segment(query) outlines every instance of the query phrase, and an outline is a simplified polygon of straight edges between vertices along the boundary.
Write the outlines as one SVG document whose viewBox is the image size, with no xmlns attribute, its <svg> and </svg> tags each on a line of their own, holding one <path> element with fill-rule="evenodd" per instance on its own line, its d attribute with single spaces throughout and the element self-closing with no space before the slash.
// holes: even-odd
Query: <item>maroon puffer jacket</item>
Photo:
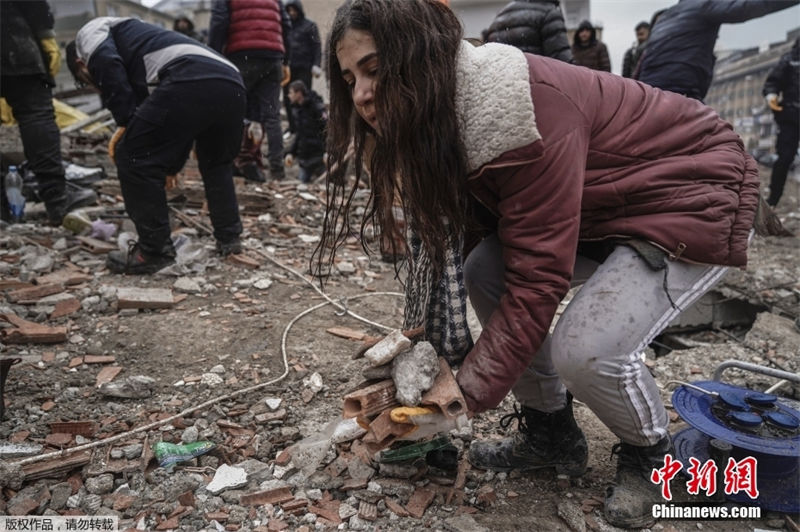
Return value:
<svg viewBox="0 0 800 532">
<path fill-rule="evenodd" d="M 227 44 L 225 51 L 226 55 L 243 50 L 270 50 L 284 53 L 281 19 L 281 6 L 277 0 L 230 0 L 230 21 Z"/>
<path fill-rule="evenodd" d="M 759 192 L 757 167 L 753 159 L 747 155 L 737 134 L 710 108 L 697 101 L 610 74 L 588 70 L 543 57 L 528 55 L 532 96 L 541 140 L 504 154 L 476 171 L 469 179 L 472 194 L 498 217 L 498 236 L 502 244 L 507 290 L 456 377 L 471 411 L 479 412 L 496 406 L 503 399 L 539 349 L 554 316 L 558 304 L 568 291 L 578 240 L 624 237 L 644 238 L 671 253 L 671 258 L 718 265 L 745 266 L 748 236 L 755 216 Z"/>
</svg>

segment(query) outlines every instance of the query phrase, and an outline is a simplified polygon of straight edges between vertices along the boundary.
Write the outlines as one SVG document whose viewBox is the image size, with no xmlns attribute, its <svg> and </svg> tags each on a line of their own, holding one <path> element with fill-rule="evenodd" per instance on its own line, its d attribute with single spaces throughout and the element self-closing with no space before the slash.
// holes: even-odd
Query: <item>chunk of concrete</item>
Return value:
<svg viewBox="0 0 800 532">
<path fill-rule="evenodd" d="M 206 490 L 215 495 L 229 489 L 235 489 L 247 485 L 247 474 L 244 469 L 237 467 L 231 467 L 223 463 L 217 470 L 211 482 L 206 486 Z"/>
<path fill-rule="evenodd" d="M 398 402 L 406 406 L 415 406 L 419 405 L 424 392 L 431 388 L 440 370 L 438 358 L 435 350 L 429 342 L 423 341 L 417 343 L 412 349 L 397 356 L 393 361 L 392 376 L 397 391 L 395 396 Z"/>
<path fill-rule="evenodd" d="M 365 352 L 365 357 L 371 366 L 379 366 L 387 363 L 391 361 L 398 355 L 409 349 L 412 345 L 411 341 L 404 335 L 400 329 L 394 330 L 372 347 Z"/>
</svg>

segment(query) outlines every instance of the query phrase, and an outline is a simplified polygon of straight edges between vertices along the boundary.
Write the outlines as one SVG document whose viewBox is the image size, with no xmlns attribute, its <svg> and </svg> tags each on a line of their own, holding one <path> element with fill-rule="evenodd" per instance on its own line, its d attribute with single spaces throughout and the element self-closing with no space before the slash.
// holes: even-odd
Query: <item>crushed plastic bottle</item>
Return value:
<svg viewBox="0 0 800 532">
<path fill-rule="evenodd" d="M 4 179 L 4 187 L 12 223 L 18 223 L 22 221 L 24 217 L 25 199 L 22 192 L 23 184 L 22 178 L 17 169 L 17 167 L 12 165 L 9 170 Z"/>
<path fill-rule="evenodd" d="M 215 448 L 215 444 L 210 441 L 200 441 L 186 444 L 175 444 L 164 442 L 157 442 L 154 446 L 154 456 L 158 461 L 160 466 L 169 470 L 173 468 L 176 463 L 192 460 L 194 458 L 205 454 Z"/>
</svg>

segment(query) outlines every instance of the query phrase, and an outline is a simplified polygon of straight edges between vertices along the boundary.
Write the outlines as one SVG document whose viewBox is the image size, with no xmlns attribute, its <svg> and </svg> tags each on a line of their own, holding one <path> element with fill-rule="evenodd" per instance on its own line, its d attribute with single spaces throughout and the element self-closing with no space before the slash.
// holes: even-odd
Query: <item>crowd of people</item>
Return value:
<svg viewBox="0 0 800 532">
<path fill-rule="evenodd" d="M 389 235 L 406 235 L 407 291 L 404 328 L 421 327 L 442 356 L 461 366 L 456 378 L 472 415 L 492 409 L 511 391 L 521 407 L 502 421 L 518 420 L 516 433 L 502 441 L 471 443 L 468 458 L 476 467 L 500 471 L 552 468 L 573 478 L 586 473 L 588 443 L 573 414 L 573 398 L 582 402 L 619 438 L 617 474 L 605 497 L 605 516 L 612 525 L 629 528 L 652 525 L 651 507 L 661 496 L 650 475 L 674 449 L 659 388 L 641 358 L 642 351 L 677 315 L 715 286 L 730 267 L 745 267 L 757 220 L 770 212 L 760 195 L 758 167 L 730 125 L 702 102 L 712 79 L 716 34 L 722 23 L 741 22 L 796 5 L 800 0 L 683 0 L 635 26 L 636 42 L 623 56 L 623 77 L 612 74 L 608 50 L 589 20 L 578 25 L 571 46 L 558 0 L 514 1 L 502 8 L 483 34 L 486 44 L 465 40 L 461 23 L 446 2 L 431 0 L 348 0 L 337 10 L 323 55 L 320 33 L 297 0 L 216 0 L 205 46 L 188 19 L 177 21 L 173 32 L 129 18 L 101 17 L 86 23 L 66 50 L 68 66 L 78 82 L 96 87 L 119 127 L 109 147 L 120 179 L 125 206 L 140 238 L 127 253 L 110 253 L 107 266 L 116 273 L 152 274 L 174 260 L 164 188 L 165 177 L 178 172 L 195 146 L 219 254 L 239 253 L 241 226 L 232 176 L 236 171 L 255 183 L 267 180 L 260 147 L 266 138 L 269 178 L 284 179 L 286 166 L 297 164 L 304 183 L 327 171 L 327 210 L 314 268 L 324 272 L 350 233 L 350 199 L 361 181 L 370 183 L 370 200 L 362 221 Z M 3 2 L 3 92 L 18 115 L 26 151 L 52 221 L 86 199 L 65 193 L 50 102 L 53 68 L 52 17 L 44 1 Z M 763 92 L 780 128 L 768 204 L 777 205 L 798 141 L 798 43 L 768 76 Z M 9 33 L 27 31 L 29 65 L 6 53 Z M 470 338 L 464 311 L 468 296 L 484 329 L 477 341 Z M 583 287 L 549 332 L 559 302 L 578 284 Z M 324 68 L 329 86 L 328 107 L 311 86 Z M 280 118 L 281 86 L 291 141 L 285 151 Z M 356 181 L 344 171 L 352 160 Z"/>
</svg>

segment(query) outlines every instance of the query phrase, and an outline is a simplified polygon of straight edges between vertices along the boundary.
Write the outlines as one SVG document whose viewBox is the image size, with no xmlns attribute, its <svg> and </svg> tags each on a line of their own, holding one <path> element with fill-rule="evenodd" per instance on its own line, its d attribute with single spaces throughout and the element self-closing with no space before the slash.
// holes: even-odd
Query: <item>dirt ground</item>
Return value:
<svg viewBox="0 0 800 532">
<path fill-rule="evenodd" d="M 564 482 L 548 471 L 522 475 L 467 470 L 463 499 L 448 502 L 446 495 L 456 473 L 416 467 L 395 494 L 384 470 L 375 473 L 367 489 L 406 504 L 411 489 L 430 488 L 437 494 L 422 518 L 400 516 L 379 499 L 375 522 L 348 515 L 341 507 L 358 507 L 369 497 L 343 488 L 341 478 L 289 473 L 286 478 L 296 498 L 317 501 L 318 492 L 331 494 L 343 519 L 341 526 L 309 510 L 293 515 L 271 507 L 252 508 L 241 503 L 241 495 L 280 478 L 275 460 L 281 450 L 341 417 L 342 397 L 360 382 L 364 361 L 352 359 L 361 343 L 325 332 L 339 326 L 380 337 L 383 331 L 343 314 L 331 304 L 300 314 L 326 301 L 306 282 L 277 263 L 306 274 L 324 211 L 324 187 L 290 180 L 285 182 L 256 185 L 237 180 L 238 190 L 263 198 L 260 212 L 245 215 L 245 247 L 256 268 L 213 258 L 213 240 L 200 229 L 175 220 L 175 229 L 210 252 L 194 272 L 143 277 L 112 275 L 103 267 L 103 257 L 81 249 L 75 235 L 62 228 L 44 228 L 41 209 L 29 209 L 31 223 L 2 227 L 0 238 L 0 274 L 6 299 L 0 298 L 0 314 L 12 313 L 34 322 L 66 327 L 68 340 L 54 344 L 0 344 L 2 358 L 19 357 L 23 361 L 11 368 L 5 387 L 6 418 L 0 425 L 0 446 L 10 442 L 44 446 L 40 453 L 120 435 L 239 390 L 276 381 L 255 391 L 219 401 L 164 424 L 94 449 L 89 465 L 18 485 L 0 477 L 3 488 L 0 514 L 22 509 L 40 516 L 75 511 L 119 516 L 123 527 L 144 530 L 217 530 L 342 529 L 409 530 L 613 530 L 603 519 L 600 501 L 616 467 L 610 451 L 616 439 L 583 404 L 576 405 L 576 416 L 589 441 L 590 470 L 580 481 Z M 800 243 L 797 237 L 755 238 L 747 269 L 729 272 L 718 291 L 726 299 L 746 302 L 760 311 L 754 323 L 673 332 L 660 343 L 680 342 L 683 348 L 658 356 L 648 349 L 648 364 L 670 402 L 671 381 L 709 380 L 722 360 L 736 359 L 798 373 L 800 334 L 793 321 L 800 315 Z M 380 261 L 380 253 L 364 254 L 355 236 L 349 240 L 324 288 L 328 295 L 349 310 L 393 329 L 402 325 L 402 287 L 391 264 Z M 91 277 L 64 290 L 80 302 L 80 308 L 65 317 L 50 319 L 52 304 L 10 302 L 11 281 L 28 282 L 45 273 L 68 269 Z M 157 441 L 179 442 L 193 426 L 200 439 L 215 441 L 217 451 L 176 468 L 171 477 L 147 457 L 147 447 Z M 652 530 L 797 530 L 798 516 L 765 511 L 762 519 L 750 521 L 660 521 Z M 271 472 L 245 488 L 211 496 L 203 489 L 221 463 L 236 465 L 248 459 L 267 464 Z M 110 365 L 122 368 L 112 383 L 139 374 L 156 379 L 150 395 L 143 399 L 118 399 L 101 394 L 96 384 L 99 372 Z M 176 303 L 161 310 L 118 310 L 116 293 L 119 287 L 172 289 Z M 463 451 L 473 439 L 502 437 L 499 419 L 513 407 L 510 397 L 496 410 L 475 417 L 471 431 L 459 431 L 453 442 Z M 800 182 L 791 179 L 777 212 L 789 229 L 800 235 Z M 103 164 L 112 178 L 113 170 L 99 148 L 65 141 L 65 150 L 79 164 Z M 91 421 L 97 430 L 61 443 L 52 438 L 52 422 Z M 724 381 L 764 391 L 777 380 L 741 370 L 727 370 Z M 101 218 L 121 204 L 113 178 L 98 184 L 106 211 L 95 212 Z M 133 451 L 119 470 L 108 469 L 111 450 L 138 443 L 145 448 L 140 458 Z M 271 411 L 264 399 L 280 399 L 286 417 L 260 422 L 257 417 Z M 201 209 L 177 203 L 192 220 L 209 223 Z M 56 505 L 55 494 L 65 481 L 71 483 L 70 500 Z M 181 178 L 184 188 L 199 187 L 191 163 Z M 3 127 L 3 152 L 20 151 Z M 94 482 L 111 471 L 114 486 L 101 490 Z M 48 256 L 53 264 L 36 272 L 34 258 Z M 798 400 L 798 389 L 784 385 L 779 394 Z M 686 425 L 670 409 L 673 433 Z M 194 492 L 193 507 L 177 499 L 183 492 Z M 114 357 L 112 362 L 90 363 L 87 356 Z M 329 451 L 323 465 L 337 456 Z"/>
</svg>

